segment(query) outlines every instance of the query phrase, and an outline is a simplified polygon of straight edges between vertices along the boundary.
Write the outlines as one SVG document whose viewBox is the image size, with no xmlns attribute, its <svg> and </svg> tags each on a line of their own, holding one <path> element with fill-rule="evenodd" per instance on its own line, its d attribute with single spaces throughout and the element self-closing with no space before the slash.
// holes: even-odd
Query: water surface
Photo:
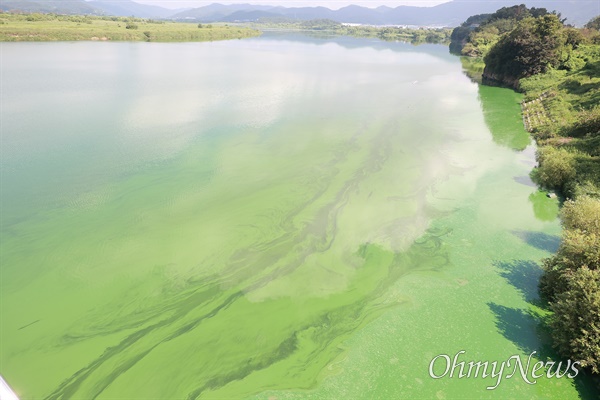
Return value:
<svg viewBox="0 0 600 400">
<path fill-rule="evenodd" d="M 519 123 L 519 96 L 499 88 L 480 88 L 462 73 L 461 63 L 442 46 L 387 43 L 374 40 L 341 38 L 331 40 L 274 34 L 250 40 L 204 43 L 23 43 L 2 45 L 1 251 L 1 373 L 23 398 L 479 398 L 579 398 L 572 380 L 541 379 L 533 386 L 513 377 L 492 392 L 485 389 L 493 379 L 430 379 L 427 368 L 433 356 L 465 350 L 472 359 L 493 361 L 543 350 L 535 316 L 537 261 L 554 249 L 560 231 L 553 202 L 540 195 L 527 178 L 532 165 L 532 150 Z M 505 128 L 508 117 L 515 135 Z"/>
</svg>

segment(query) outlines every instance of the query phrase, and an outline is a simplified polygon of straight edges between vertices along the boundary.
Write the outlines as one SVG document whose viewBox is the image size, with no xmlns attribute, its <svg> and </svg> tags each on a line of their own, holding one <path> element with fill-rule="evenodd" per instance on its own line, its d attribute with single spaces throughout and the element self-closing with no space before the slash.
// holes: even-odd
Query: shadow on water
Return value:
<svg viewBox="0 0 600 400">
<path fill-rule="evenodd" d="M 496 318 L 496 328 L 504 337 L 512 342 L 527 356 L 536 351 L 535 357 L 544 363 L 548 361 L 561 362 L 563 366 L 567 365 L 567 360 L 562 359 L 552 348 L 547 318 L 534 312 L 516 308 L 507 307 L 494 303 L 488 303 L 488 306 L 494 314 Z M 572 384 L 578 392 L 581 399 L 586 400 L 598 399 L 598 391 L 593 380 L 587 375 L 585 371 L 579 370 L 580 371 L 574 379 L 562 378 Z M 559 379 L 555 377 L 552 379 Z"/>
<path fill-rule="evenodd" d="M 507 307 L 494 303 L 488 303 L 489 307 L 496 317 L 496 328 L 504 337 L 511 341 L 524 353 L 528 355 L 535 351 L 541 360 L 545 360 L 553 354 L 551 347 L 543 340 L 546 335 L 543 322 L 541 317 L 532 312 L 521 309 Z"/>
<path fill-rule="evenodd" d="M 535 262 L 528 260 L 513 260 L 506 262 L 498 262 L 494 265 L 500 270 L 500 275 L 510 284 L 518 290 L 526 301 L 530 303 L 539 303 L 538 288 L 538 284 L 542 271 L 541 267 Z"/>
<path fill-rule="evenodd" d="M 517 346 L 519 350 L 528 355 L 535 351 L 540 361 L 563 361 L 563 366 L 566 362 L 552 349 L 548 317 L 537 313 L 535 311 L 508 307 L 495 303 L 488 303 L 488 306 L 493 313 L 496 320 L 495 324 L 498 332 Z M 506 262 L 498 262 L 494 265 L 500 270 L 499 275 L 519 291 L 528 303 L 539 305 L 540 301 L 537 287 L 542 270 L 538 264 L 529 260 L 513 260 Z M 577 390 L 581 399 L 587 400 L 598 399 L 600 388 L 596 387 L 597 383 L 581 369 L 579 374 L 571 381 Z"/>
<path fill-rule="evenodd" d="M 547 251 L 551 253 L 555 253 L 558 249 L 560 244 L 560 237 L 556 235 L 551 235 L 541 232 L 530 231 L 520 230 L 514 230 L 510 232 L 519 238 L 526 243 L 536 248 Z"/>
<path fill-rule="evenodd" d="M 533 182 L 529 176 L 527 175 L 523 175 L 525 176 L 516 176 L 512 179 L 516 182 L 525 186 L 538 188 L 537 187 L 537 184 Z"/>
</svg>

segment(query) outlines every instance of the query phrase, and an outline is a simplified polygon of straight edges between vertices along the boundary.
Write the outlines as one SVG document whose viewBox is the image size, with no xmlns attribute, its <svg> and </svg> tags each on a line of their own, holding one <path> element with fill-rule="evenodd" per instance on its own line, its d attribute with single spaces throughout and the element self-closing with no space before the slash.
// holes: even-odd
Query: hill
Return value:
<svg viewBox="0 0 600 400">
<path fill-rule="evenodd" d="M 260 6 L 248 4 L 225 5 L 213 4 L 176 13 L 169 18 L 180 20 L 191 20 L 199 22 L 236 21 L 253 21 L 265 17 L 282 16 L 288 18 L 303 20 L 320 19 L 328 19 L 338 22 L 377 25 L 455 26 L 459 25 L 470 16 L 475 14 L 492 13 L 501 7 L 514 5 L 520 2 L 503 0 L 493 1 L 454 0 L 434 7 L 401 6 L 394 8 L 386 7 L 370 8 L 354 5 L 350 5 L 334 11 L 324 7 L 286 7 Z M 587 22 L 592 16 L 600 14 L 600 3 L 596 0 L 559 1 L 545 0 L 539 1 L 531 0 L 522 2 L 529 6 L 542 7 L 559 12 L 562 16 L 567 18 L 567 22 L 580 27 Z"/>
<path fill-rule="evenodd" d="M 485 1 L 465 0 L 455 0 L 432 7 L 401 6 L 393 8 L 384 6 L 373 8 L 351 5 L 335 10 L 322 7 L 291 7 L 242 4 L 225 5 L 216 3 L 201 7 L 184 10 L 172 10 L 152 5 L 141 4 L 130 0 L 3 0 L 0 4 L 0 10 L 30 12 L 68 14 L 130 16 L 159 19 L 172 19 L 182 21 L 207 22 L 242 22 L 255 21 L 265 18 L 274 18 L 281 17 L 303 21 L 317 19 L 329 19 L 337 22 L 376 25 L 444 26 L 451 27 L 458 26 L 470 16 L 476 14 L 492 13 L 501 7 L 514 5 L 520 1 L 500 0 Z M 600 2 L 596 0 L 557 1 L 549 0 L 527 0 L 522 2 L 528 6 L 543 7 L 551 11 L 555 10 L 567 18 L 567 22 L 580 27 L 594 16 L 600 14 Z"/>
<path fill-rule="evenodd" d="M 113 1 L 115 0 L 94 0 L 89 2 L 89 5 L 97 9 L 102 10 L 106 15 L 121 16 L 133 16 L 143 18 L 167 18 L 173 14 L 174 10 L 167 9 L 162 7 L 137 3 L 133 1 L 127 0 Z"/>
<path fill-rule="evenodd" d="M 51 0 L 41 1 L 19 0 L 3 0 L 0 4 L 0 10 L 5 11 L 18 11 L 32 13 L 45 13 L 68 14 L 88 15 L 93 14 L 101 14 L 100 10 L 92 6 L 84 0 Z"/>
</svg>

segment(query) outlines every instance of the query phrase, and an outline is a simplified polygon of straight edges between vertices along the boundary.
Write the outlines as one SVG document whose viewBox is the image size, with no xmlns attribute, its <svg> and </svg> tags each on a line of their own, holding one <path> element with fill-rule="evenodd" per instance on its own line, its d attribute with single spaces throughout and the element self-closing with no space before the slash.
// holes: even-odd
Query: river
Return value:
<svg viewBox="0 0 600 400">
<path fill-rule="evenodd" d="M 22 398 L 255 398 L 259 399 L 426 398 L 578 398 L 586 394 L 584 385 L 568 378 L 542 378 L 532 385 L 517 374 L 496 384 L 495 377 L 431 377 L 430 364 L 436 356 L 461 354 L 461 361 L 506 361 L 515 354 L 525 360 L 534 351 L 534 361 L 556 358 L 545 341 L 536 289 L 540 260 L 558 248 L 560 230 L 557 201 L 546 198 L 528 179 L 535 151 L 521 125 L 519 95 L 507 89 L 480 87 L 464 74 L 460 62 L 445 46 L 382 42 L 372 39 L 307 37 L 297 34 L 268 33 L 258 38 L 207 43 L 2 43 L 1 176 L 1 338 L 0 373 Z"/>
</svg>

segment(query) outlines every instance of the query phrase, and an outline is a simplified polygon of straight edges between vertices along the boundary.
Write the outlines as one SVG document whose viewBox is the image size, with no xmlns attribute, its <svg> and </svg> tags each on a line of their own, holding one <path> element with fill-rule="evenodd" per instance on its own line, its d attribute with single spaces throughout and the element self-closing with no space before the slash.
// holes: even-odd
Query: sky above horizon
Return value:
<svg viewBox="0 0 600 400">
<path fill-rule="evenodd" d="M 172 9 L 183 8 L 193 8 L 200 7 L 215 3 L 226 4 L 245 4 L 276 5 L 288 7 L 306 7 L 321 6 L 333 9 L 338 9 L 351 4 L 358 5 L 371 8 L 375 8 L 383 5 L 391 7 L 395 7 L 403 5 L 420 6 L 428 7 L 448 2 L 449 0 L 358 0 L 354 1 L 344 0 L 325 0 L 327 1 L 311 0 L 132 0 L 140 3 L 159 6 Z"/>
</svg>

